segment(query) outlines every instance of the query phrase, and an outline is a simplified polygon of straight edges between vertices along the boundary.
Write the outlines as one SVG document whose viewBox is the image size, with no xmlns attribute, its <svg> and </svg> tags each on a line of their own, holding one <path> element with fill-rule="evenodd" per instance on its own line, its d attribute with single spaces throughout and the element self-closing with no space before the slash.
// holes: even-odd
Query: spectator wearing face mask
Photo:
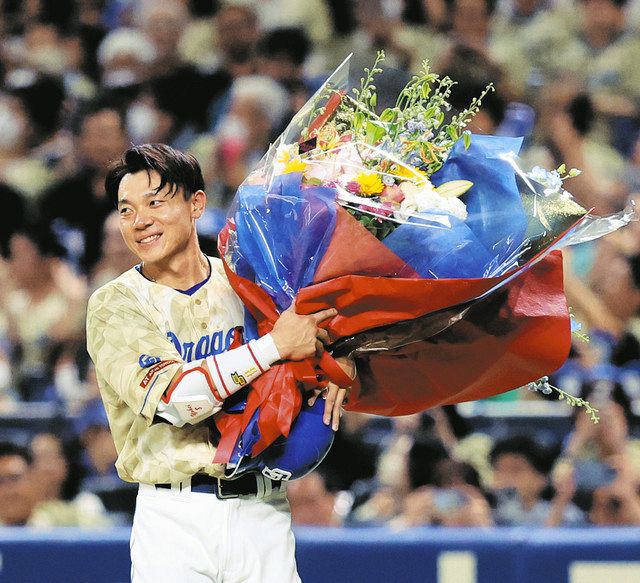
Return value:
<svg viewBox="0 0 640 583">
<path fill-rule="evenodd" d="M 150 75 L 150 69 L 157 56 L 156 51 L 150 39 L 142 32 L 133 28 L 120 28 L 112 31 L 103 38 L 97 50 L 97 58 L 101 73 L 101 85 L 107 89 L 126 88 L 136 87 L 145 81 Z"/>
<path fill-rule="evenodd" d="M 47 165 L 47 161 L 38 155 L 33 149 L 37 139 L 38 130 L 29 110 L 20 95 L 7 91 L 5 86 L 5 92 L 0 93 L 0 181 L 21 193 L 30 204 L 35 204 L 41 193 L 55 180 L 55 175 Z M 20 81 L 19 76 L 32 78 L 34 72 L 22 71 L 15 72 L 12 76 L 15 81 Z"/>
<path fill-rule="evenodd" d="M 208 183 L 212 205 L 223 209 L 229 204 L 237 188 L 257 164 L 285 121 L 289 103 L 287 92 L 279 83 L 268 77 L 256 75 L 237 78 L 230 89 L 228 109 L 213 133 L 213 153 L 209 156 L 210 164 L 204 164 L 203 171 L 205 178 L 214 181 Z"/>
</svg>

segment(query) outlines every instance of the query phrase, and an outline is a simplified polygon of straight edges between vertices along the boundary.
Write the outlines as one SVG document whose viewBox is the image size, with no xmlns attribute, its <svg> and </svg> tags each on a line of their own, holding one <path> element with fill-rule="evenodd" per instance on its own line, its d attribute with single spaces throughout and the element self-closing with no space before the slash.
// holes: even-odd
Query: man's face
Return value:
<svg viewBox="0 0 640 583">
<path fill-rule="evenodd" d="M 29 288 L 41 281 L 46 273 L 46 260 L 40 253 L 37 247 L 31 239 L 23 234 L 17 232 L 10 240 L 10 257 L 9 264 L 18 286 Z"/>
<path fill-rule="evenodd" d="M 232 6 L 228 6 L 220 9 L 216 16 L 216 29 L 218 45 L 222 52 L 226 53 L 236 60 L 244 55 L 248 56 L 251 52 L 258 39 L 258 31 L 255 19 L 250 12 L 241 7 Z"/>
<path fill-rule="evenodd" d="M 513 453 L 502 453 L 495 461 L 493 465 L 494 485 L 497 489 L 508 488 L 515 488 L 521 497 L 536 496 L 541 492 L 545 484 L 545 478 L 532 465 L 524 455 Z"/>
<path fill-rule="evenodd" d="M 542 0 L 515 0 L 514 4 L 520 13 L 528 16 L 534 13 L 538 7 L 542 4 Z"/>
<path fill-rule="evenodd" d="M 608 33 L 616 31 L 624 26 L 624 9 L 620 7 L 612 0 L 582 0 L 582 8 L 584 16 L 584 24 L 587 30 L 595 30 Z"/>
<path fill-rule="evenodd" d="M 83 158 L 94 168 L 98 170 L 105 170 L 110 162 L 118 158 L 127 145 L 127 136 L 120 116 L 115 110 L 103 109 L 89 116 L 83 121 L 78 143 Z"/>
<path fill-rule="evenodd" d="M 0 458 L 0 524 L 9 525 L 23 525 L 28 519 L 33 509 L 33 497 L 28 477 L 29 468 L 27 463 L 20 455 L 7 455 Z"/>
<path fill-rule="evenodd" d="M 140 171 L 134 174 L 127 174 L 121 181 L 118 193 L 118 210 L 120 218 L 120 229 L 126 245 L 139 259 L 148 264 L 162 265 L 186 251 L 190 240 L 195 234 L 195 220 L 203 213 L 205 196 L 201 190 L 186 201 L 181 190 L 171 194 L 169 186 L 165 186 L 160 192 L 155 192 L 161 180 L 157 172 Z"/>
</svg>

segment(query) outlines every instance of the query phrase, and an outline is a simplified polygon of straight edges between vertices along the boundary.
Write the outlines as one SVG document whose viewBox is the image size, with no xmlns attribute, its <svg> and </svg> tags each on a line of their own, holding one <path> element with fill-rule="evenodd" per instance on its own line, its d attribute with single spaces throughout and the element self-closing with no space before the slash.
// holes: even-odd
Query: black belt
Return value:
<svg viewBox="0 0 640 583">
<path fill-rule="evenodd" d="M 279 490 L 282 482 L 269 479 L 260 474 L 251 473 L 232 480 L 227 480 L 215 478 L 205 474 L 195 474 L 190 481 L 181 482 L 175 485 L 181 491 L 190 487 L 191 492 L 210 493 L 214 493 L 218 499 L 228 499 L 237 498 L 241 496 L 256 496 L 261 493 L 264 495 L 274 490 Z M 156 489 L 160 488 L 165 489 L 172 489 L 172 484 L 167 483 L 155 484 Z"/>
</svg>

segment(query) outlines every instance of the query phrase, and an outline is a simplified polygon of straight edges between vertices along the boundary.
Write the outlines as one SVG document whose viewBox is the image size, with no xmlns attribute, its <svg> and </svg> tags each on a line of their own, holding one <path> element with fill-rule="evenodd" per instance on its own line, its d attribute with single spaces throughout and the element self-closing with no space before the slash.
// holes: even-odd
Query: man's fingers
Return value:
<svg viewBox="0 0 640 583">
<path fill-rule="evenodd" d="M 309 406 L 313 406 L 315 403 L 317 399 L 321 392 L 316 390 L 311 396 L 308 400 L 308 404 Z"/>
<path fill-rule="evenodd" d="M 340 419 L 342 415 L 342 406 L 345 400 L 347 393 L 347 389 L 340 388 L 337 393 L 336 400 L 334 404 L 333 411 L 333 420 L 332 427 L 334 431 L 338 430 Z"/>
<path fill-rule="evenodd" d="M 317 339 L 316 340 L 316 357 L 319 358 L 321 357 L 323 352 L 324 352 L 324 345 L 321 340 Z"/>
<path fill-rule="evenodd" d="M 332 317 L 336 316 L 338 312 L 335 308 L 331 308 L 323 310 L 309 315 L 317 322 L 315 323 L 320 323 L 325 320 Z"/>
<path fill-rule="evenodd" d="M 326 425 L 330 425 L 334 431 L 338 430 L 341 413 L 341 408 L 347 393 L 347 389 L 339 387 L 332 383 L 328 383 L 323 420 Z"/>
<path fill-rule="evenodd" d="M 320 328 L 318 329 L 317 338 L 324 344 L 328 344 L 330 343 L 330 339 L 329 332 L 324 329 Z"/>
<path fill-rule="evenodd" d="M 313 394 L 312 395 L 308 400 L 308 404 L 309 406 L 313 406 L 319 396 L 323 396 L 323 399 L 326 398 L 327 389 L 326 387 L 324 388 L 317 388 L 313 390 Z"/>
</svg>

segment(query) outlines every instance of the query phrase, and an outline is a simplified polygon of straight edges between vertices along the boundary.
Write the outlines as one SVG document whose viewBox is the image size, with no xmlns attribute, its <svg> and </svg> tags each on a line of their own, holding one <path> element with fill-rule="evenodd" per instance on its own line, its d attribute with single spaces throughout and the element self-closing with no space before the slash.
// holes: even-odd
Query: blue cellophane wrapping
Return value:
<svg viewBox="0 0 640 583">
<path fill-rule="evenodd" d="M 336 220 L 336 191 L 331 188 L 316 186 L 302 186 L 300 172 L 276 176 L 268 189 L 261 185 L 243 185 L 238 189 L 237 200 L 238 206 L 234 216 L 236 225 L 240 255 L 234 258 L 238 274 L 254 281 L 267 291 L 280 310 L 287 309 L 299 289 L 310 284 L 332 236 Z"/>
<path fill-rule="evenodd" d="M 513 257 L 517 255 L 525 240 L 527 220 L 515 178 L 515 171 L 508 158 L 518 154 L 523 138 L 473 135 L 470 146 L 467 150 L 461 140 L 457 142 L 444 165 L 431 179 L 435 186 L 454 180 L 469 180 L 474 184 L 465 195 L 468 217 L 464 222 L 446 212 L 432 211 L 411 219 L 409 223 L 402 224 L 383 240 L 384 244 L 426 278 L 471 278 L 499 275 L 513 265 Z"/>
</svg>

